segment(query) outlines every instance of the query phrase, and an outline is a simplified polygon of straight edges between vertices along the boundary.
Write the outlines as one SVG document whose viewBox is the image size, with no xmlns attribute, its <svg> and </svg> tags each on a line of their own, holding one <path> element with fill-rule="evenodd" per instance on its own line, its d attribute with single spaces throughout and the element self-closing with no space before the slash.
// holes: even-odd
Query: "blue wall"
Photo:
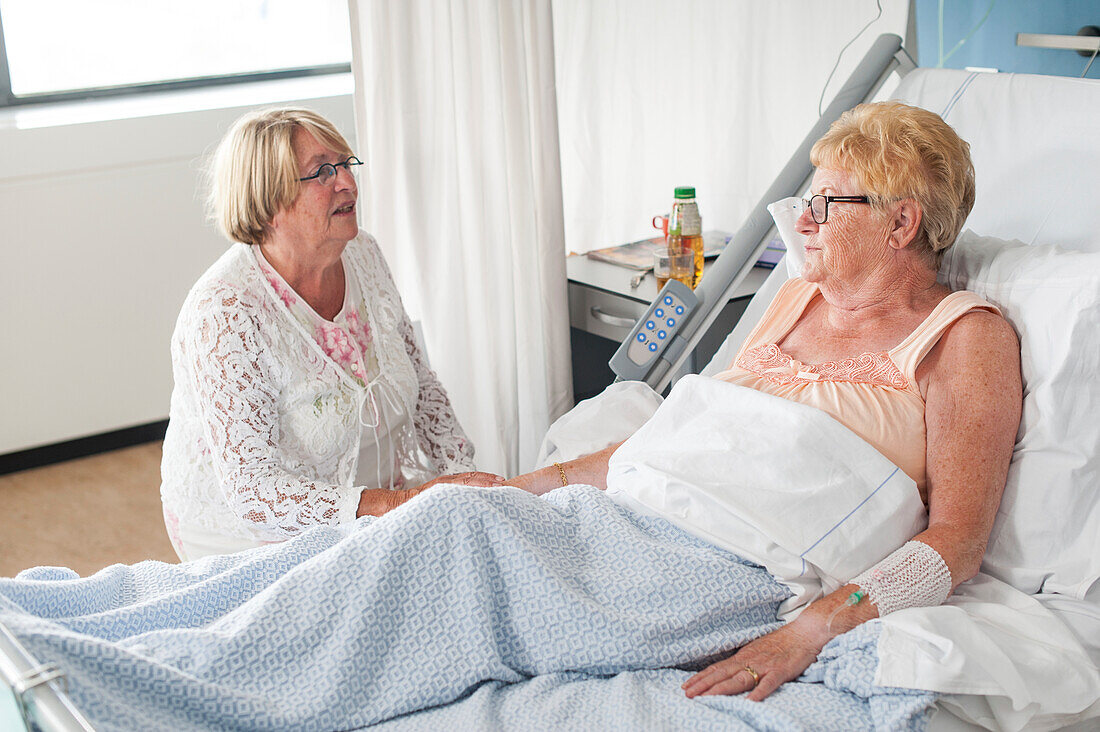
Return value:
<svg viewBox="0 0 1100 732">
<path fill-rule="evenodd" d="M 1071 76 L 1080 76 L 1089 60 L 1073 51 L 1016 46 L 1016 33 L 1075 35 L 1079 28 L 1088 25 L 1100 26 L 1100 0 L 996 0 L 986 21 L 964 45 L 943 63 L 943 67 L 960 69 L 969 66 L 996 68 L 1000 71 Z M 990 5 L 989 0 L 943 0 L 943 51 L 945 55 L 980 22 Z M 939 27 L 939 8 L 942 0 L 915 0 L 919 62 L 921 66 L 933 67 L 938 65 L 940 36 Z M 1100 78 L 1100 54 L 1087 73 L 1087 78 Z"/>
</svg>

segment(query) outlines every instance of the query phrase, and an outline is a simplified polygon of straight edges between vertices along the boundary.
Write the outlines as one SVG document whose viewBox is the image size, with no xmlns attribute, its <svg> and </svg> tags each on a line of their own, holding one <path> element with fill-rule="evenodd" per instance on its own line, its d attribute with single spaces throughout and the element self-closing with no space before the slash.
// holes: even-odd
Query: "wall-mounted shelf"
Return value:
<svg viewBox="0 0 1100 732">
<path fill-rule="evenodd" d="M 1071 50 L 1091 53 L 1100 48 L 1100 37 L 1094 36 L 1068 35 L 1038 34 L 1018 33 L 1016 39 L 1016 46 L 1025 46 L 1054 49 Z"/>
</svg>

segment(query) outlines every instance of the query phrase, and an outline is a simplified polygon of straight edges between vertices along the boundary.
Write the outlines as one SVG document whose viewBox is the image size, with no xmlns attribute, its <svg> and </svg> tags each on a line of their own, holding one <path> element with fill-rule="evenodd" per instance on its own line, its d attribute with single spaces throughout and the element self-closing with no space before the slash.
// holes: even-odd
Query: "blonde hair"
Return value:
<svg viewBox="0 0 1100 732">
<path fill-rule="evenodd" d="M 914 245 L 937 269 L 945 252 L 954 242 L 973 206 L 975 198 L 975 173 L 967 144 L 938 114 L 898 102 L 880 102 L 860 105 L 844 113 L 811 149 L 811 161 L 815 166 L 842 170 L 850 174 L 879 209 L 892 202 L 912 197 L 922 209 L 922 218 Z"/>
<path fill-rule="evenodd" d="M 292 144 L 294 130 L 301 128 L 313 135 L 319 143 L 341 155 L 352 156 L 351 147 L 333 124 L 316 112 L 303 108 L 275 108 L 250 112 L 237 120 L 221 141 L 214 155 L 210 169 L 210 193 L 208 202 L 212 218 L 224 235 L 232 241 L 258 245 L 264 238 L 275 215 L 292 204 L 300 189 L 298 163 Z"/>
</svg>

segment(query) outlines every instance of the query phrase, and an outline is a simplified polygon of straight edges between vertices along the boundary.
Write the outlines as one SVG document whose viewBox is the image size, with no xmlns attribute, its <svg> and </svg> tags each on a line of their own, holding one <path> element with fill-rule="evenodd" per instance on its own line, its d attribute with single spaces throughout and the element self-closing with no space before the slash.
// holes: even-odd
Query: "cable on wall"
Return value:
<svg viewBox="0 0 1100 732">
<path fill-rule="evenodd" d="M 824 96 L 843 55 L 846 50 L 873 24 L 882 16 L 883 10 L 881 0 L 876 0 L 876 4 L 878 11 L 877 15 L 862 28 L 840 51 L 823 87 L 819 98 L 818 111 L 819 119 L 823 113 L 822 108 Z"/>
<path fill-rule="evenodd" d="M 989 16 L 997 0 L 991 0 L 991 1 L 985 13 L 981 19 L 945 56 L 943 52 L 943 41 L 944 37 L 943 28 L 943 23 L 945 0 L 939 0 L 938 13 L 938 46 L 939 58 L 936 68 L 942 68 L 944 63 L 962 47 L 984 23 Z"/>
</svg>

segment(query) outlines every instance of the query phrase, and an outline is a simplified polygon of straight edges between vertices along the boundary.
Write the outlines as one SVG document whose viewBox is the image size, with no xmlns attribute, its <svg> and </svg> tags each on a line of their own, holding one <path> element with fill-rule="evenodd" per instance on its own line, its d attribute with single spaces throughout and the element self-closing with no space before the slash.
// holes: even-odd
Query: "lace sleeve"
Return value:
<svg viewBox="0 0 1100 732">
<path fill-rule="evenodd" d="M 270 351 L 256 319 L 250 316 L 249 308 L 233 296 L 212 296 L 225 307 L 200 307 L 190 327 L 181 335 L 181 356 L 191 380 L 213 467 L 227 503 L 249 533 L 259 540 L 284 540 L 315 524 L 338 524 L 353 518 L 356 507 L 341 499 L 339 486 L 326 484 L 286 469 L 278 458 L 277 442 L 279 433 L 275 371 L 281 366 L 263 354 Z"/>
<path fill-rule="evenodd" d="M 399 328 L 409 357 L 416 371 L 418 384 L 418 394 L 414 417 L 414 425 L 420 449 L 432 460 L 432 466 L 440 475 L 474 470 L 474 448 L 459 424 L 445 391 L 433 370 L 427 365 L 417 344 L 412 326 L 407 316 L 403 314 Z"/>
</svg>

